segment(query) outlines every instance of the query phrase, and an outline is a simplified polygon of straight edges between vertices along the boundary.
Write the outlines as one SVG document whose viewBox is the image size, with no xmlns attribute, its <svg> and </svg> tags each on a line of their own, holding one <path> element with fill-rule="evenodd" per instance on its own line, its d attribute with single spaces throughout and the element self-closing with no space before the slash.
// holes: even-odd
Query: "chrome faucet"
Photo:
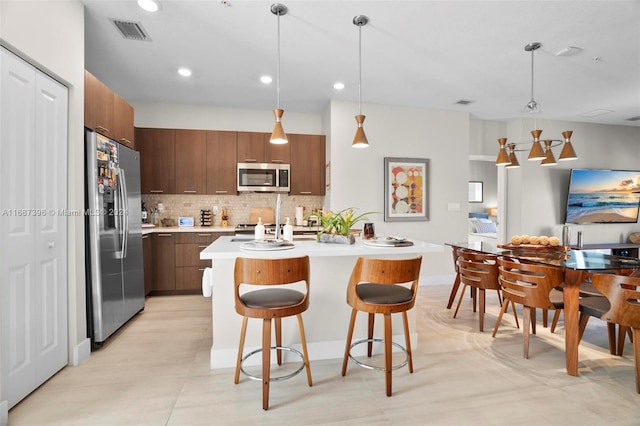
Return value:
<svg viewBox="0 0 640 426">
<path fill-rule="evenodd" d="M 277 194 L 276 204 L 275 215 L 275 223 L 274 238 L 277 240 L 279 237 L 279 231 L 280 233 L 279 225 L 280 215 L 281 199 L 281 195 Z"/>
</svg>

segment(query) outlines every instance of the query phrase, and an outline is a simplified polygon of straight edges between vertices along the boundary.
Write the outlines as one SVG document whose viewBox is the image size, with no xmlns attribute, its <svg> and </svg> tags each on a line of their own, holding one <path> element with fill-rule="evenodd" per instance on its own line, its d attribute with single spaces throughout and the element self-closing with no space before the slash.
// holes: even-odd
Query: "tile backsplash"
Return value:
<svg viewBox="0 0 640 426">
<path fill-rule="evenodd" d="M 218 209 L 227 208 L 229 217 L 229 226 L 234 226 L 243 223 L 250 223 L 250 208 L 269 207 L 275 208 L 277 194 L 271 193 L 243 193 L 239 195 L 180 195 L 142 194 L 142 201 L 149 212 L 161 202 L 164 206 L 164 213 L 160 214 L 161 219 L 167 218 L 176 219 L 182 216 L 193 217 L 197 226 L 200 222 L 200 210 L 211 209 L 216 205 Z M 293 224 L 295 216 L 295 210 L 297 206 L 305 206 L 305 213 L 315 209 L 323 208 L 325 196 L 306 196 L 281 194 L 281 218 L 283 222 L 285 217 L 290 217 Z M 220 213 L 214 218 L 214 226 L 220 225 Z"/>
</svg>

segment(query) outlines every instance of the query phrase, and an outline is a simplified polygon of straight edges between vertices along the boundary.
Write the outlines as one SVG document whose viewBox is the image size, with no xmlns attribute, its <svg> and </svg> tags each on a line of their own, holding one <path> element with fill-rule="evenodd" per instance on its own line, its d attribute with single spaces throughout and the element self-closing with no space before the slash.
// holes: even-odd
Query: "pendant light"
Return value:
<svg viewBox="0 0 640 426">
<path fill-rule="evenodd" d="M 545 157 L 540 164 L 542 166 L 549 166 L 556 165 L 557 163 L 551 149 L 551 146 L 553 142 L 552 140 L 546 140 L 544 141 L 545 147 L 544 151 L 545 153 Z"/>
<path fill-rule="evenodd" d="M 368 23 L 369 17 L 362 15 L 358 15 L 353 18 L 353 24 L 358 26 L 359 36 L 358 52 L 359 54 L 359 83 L 358 87 L 359 101 L 359 114 L 355 116 L 355 118 L 357 125 L 356 133 L 352 143 L 352 147 L 357 148 L 367 148 L 369 144 L 364 131 L 363 126 L 365 115 L 362 115 L 362 92 L 361 88 L 362 84 L 362 56 L 361 33 L 362 27 Z"/>
<path fill-rule="evenodd" d="M 284 144 L 288 143 L 287 137 L 282 126 L 281 119 L 284 113 L 284 110 L 280 108 L 280 16 L 285 15 L 288 10 L 286 6 L 282 4 L 276 3 L 271 6 L 271 12 L 277 16 L 277 41 L 278 45 L 277 56 L 278 57 L 277 64 L 276 84 L 277 104 L 277 108 L 273 110 L 273 112 L 275 119 L 275 125 L 270 139 L 270 143 L 275 144 Z"/>
<path fill-rule="evenodd" d="M 496 165 L 507 165 L 511 163 L 509 156 L 506 151 L 506 146 L 507 138 L 500 138 L 499 137 L 498 142 L 500 146 L 497 160 L 496 161 Z"/>
<path fill-rule="evenodd" d="M 509 143 L 507 145 L 509 149 L 509 159 L 510 163 L 506 165 L 506 168 L 516 168 L 520 167 L 519 161 L 518 160 L 515 154 L 515 150 L 516 144 L 514 143 Z"/>
</svg>

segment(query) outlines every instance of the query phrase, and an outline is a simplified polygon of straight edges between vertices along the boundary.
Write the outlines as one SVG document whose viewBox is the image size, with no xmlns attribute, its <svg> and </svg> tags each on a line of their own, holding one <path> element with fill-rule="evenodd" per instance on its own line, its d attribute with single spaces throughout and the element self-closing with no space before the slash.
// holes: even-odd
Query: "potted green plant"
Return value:
<svg viewBox="0 0 640 426">
<path fill-rule="evenodd" d="M 367 212 L 356 215 L 354 208 L 348 208 L 338 212 L 326 211 L 319 218 L 319 227 L 317 237 L 318 242 L 328 243 L 355 244 L 355 238 L 351 233 L 351 228 L 358 222 L 365 219 L 367 215 L 377 213 L 375 212 Z"/>
</svg>

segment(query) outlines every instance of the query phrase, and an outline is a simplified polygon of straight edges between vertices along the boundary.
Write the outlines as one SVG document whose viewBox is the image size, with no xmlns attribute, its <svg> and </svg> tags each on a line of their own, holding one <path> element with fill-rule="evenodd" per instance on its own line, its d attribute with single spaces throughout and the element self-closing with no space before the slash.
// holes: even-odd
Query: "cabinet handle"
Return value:
<svg viewBox="0 0 640 426">
<path fill-rule="evenodd" d="M 225 194 L 229 191 L 223 190 L 216 190 L 215 193 L 218 194 Z"/>
<path fill-rule="evenodd" d="M 205 245 L 199 245 L 198 248 L 202 248 L 203 249 L 209 247 Z"/>
<path fill-rule="evenodd" d="M 271 159 L 270 162 L 275 163 L 283 163 L 283 160 L 279 159 Z"/>
<path fill-rule="evenodd" d="M 172 234 L 155 234 L 159 237 L 171 237 L 174 235 Z"/>
<path fill-rule="evenodd" d="M 245 159 L 244 162 L 257 162 L 257 159 Z"/>
<path fill-rule="evenodd" d="M 153 193 L 162 193 L 165 191 L 161 190 L 157 190 L 158 189 L 154 190 L 151 190 L 148 192 Z"/>
<path fill-rule="evenodd" d="M 142 239 L 146 239 L 149 238 L 149 235 L 147 234 L 143 235 L 142 234 Z"/>
<path fill-rule="evenodd" d="M 213 235 L 211 234 L 202 234 L 198 233 L 197 236 L 202 237 L 210 237 Z"/>
<path fill-rule="evenodd" d="M 312 194 L 312 192 L 310 191 L 301 191 L 300 194 L 307 195 Z"/>
<path fill-rule="evenodd" d="M 197 270 L 202 271 L 206 270 L 204 269 L 206 268 L 200 268 Z"/>
<path fill-rule="evenodd" d="M 197 191 L 195 190 L 184 190 L 183 193 L 197 193 Z"/>
<path fill-rule="evenodd" d="M 121 138 L 120 141 L 125 144 L 128 145 L 132 145 L 132 142 L 125 138 Z"/>
<path fill-rule="evenodd" d="M 101 130 L 107 133 L 110 133 L 110 130 L 102 126 L 96 126 L 96 130 Z"/>
</svg>

